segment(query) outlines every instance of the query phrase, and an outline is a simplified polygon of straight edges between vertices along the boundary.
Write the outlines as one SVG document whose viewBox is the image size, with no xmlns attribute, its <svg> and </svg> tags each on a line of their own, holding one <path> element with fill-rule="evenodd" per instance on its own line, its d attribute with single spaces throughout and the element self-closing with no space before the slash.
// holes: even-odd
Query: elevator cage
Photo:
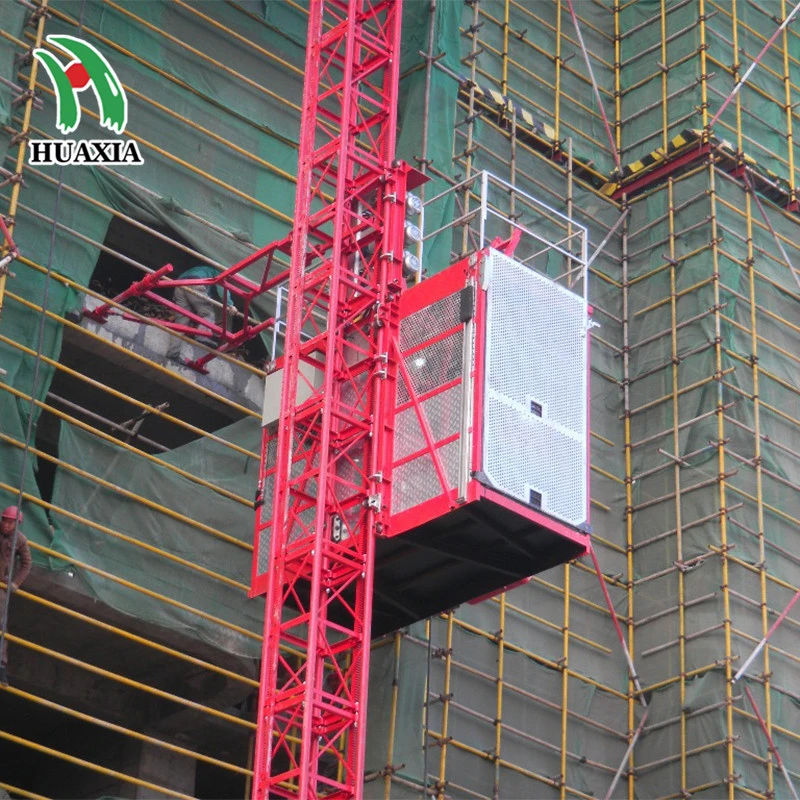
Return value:
<svg viewBox="0 0 800 800">
<path fill-rule="evenodd" d="M 588 346 L 588 306 L 583 297 L 499 251 L 491 249 L 458 264 L 410 290 L 401 298 L 400 357 L 401 363 L 397 394 L 391 504 L 393 536 L 411 529 L 459 504 L 476 500 L 485 488 L 523 505 L 527 513 L 535 511 L 580 530 L 586 526 L 588 494 Z"/>
<path fill-rule="evenodd" d="M 585 553 L 588 546 L 588 307 L 585 297 L 491 246 L 471 254 L 435 276 L 405 290 L 400 299 L 400 326 L 393 359 L 398 366 L 394 424 L 394 446 L 390 473 L 383 477 L 391 484 L 388 524 L 377 536 L 373 633 L 385 633 L 477 597 L 489 595 Z M 281 374 L 279 369 L 267 379 L 264 409 L 267 457 L 275 453 Z M 253 595 L 263 590 L 269 567 L 269 538 L 263 535 L 255 543 Z M 259 496 L 265 518 L 272 509 L 273 475 L 270 469 Z M 330 536 L 341 536 L 344 527 L 332 518 Z"/>
<path fill-rule="evenodd" d="M 400 301 L 399 370 L 395 411 L 390 525 L 377 547 L 376 601 L 373 613 L 373 629 L 383 631 L 496 592 L 585 553 L 588 547 L 588 306 L 584 297 L 496 249 L 485 248 L 405 292 Z"/>
</svg>

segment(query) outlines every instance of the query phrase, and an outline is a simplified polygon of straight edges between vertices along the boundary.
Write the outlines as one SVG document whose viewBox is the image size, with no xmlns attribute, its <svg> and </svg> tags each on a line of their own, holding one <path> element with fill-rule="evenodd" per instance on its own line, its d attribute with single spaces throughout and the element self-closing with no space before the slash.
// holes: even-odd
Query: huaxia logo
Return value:
<svg viewBox="0 0 800 800">
<path fill-rule="evenodd" d="M 46 37 L 47 42 L 67 52 L 73 59 L 65 66 L 48 50 L 37 48 L 33 52 L 48 74 L 54 87 L 57 102 L 56 127 L 65 137 L 78 128 L 81 118 L 81 109 L 77 94 L 91 86 L 97 100 L 101 127 L 119 135 L 123 133 L 127 124 L 128 104 L 124 89 L 115 72 L 106 59 L 93 45 L 70 35 L 51 35 Z M 29 140 L 29 163 L 35 165 L 142 165 L 143 160 L 136 141 L 127 139 L 106 139 L 60 140 Z"/>
</svg>

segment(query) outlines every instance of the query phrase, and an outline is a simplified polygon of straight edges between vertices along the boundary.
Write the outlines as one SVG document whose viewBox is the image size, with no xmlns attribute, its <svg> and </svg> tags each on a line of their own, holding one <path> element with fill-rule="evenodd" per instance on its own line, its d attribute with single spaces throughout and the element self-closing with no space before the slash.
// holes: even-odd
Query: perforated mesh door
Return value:
<svg viewBox="0 0 800 800">
<path fill-rule="evenodd" d="M 583 298 L 497 251 L 491 250 L 486 263 L 488 290 L 483 455 L 483 470 L 492 486 L 509 495 L 576 526 L 586 521 L 587 491 L 587 306 Z"/>
<path fill-rule="evenodd" d="M 266 470 L 262 492 L 263 503 L 259 511 L 261 521 L 268 524 L 260 530 L 256 560 L 258 576 L 267 572 L 270 561 L 270 544 L 272 532 L 271 518 L 273 511 L 275 480 L 275 469 L 277 458 L 277 433 L 273 433 L 268 440 L 265 456 Z M 297 515 L 299 523 L 293 524 L 288 541 L 293 542 L 305 535 L 313 525 L 316 513 L 314 506 L 309 501 L 306 508 Z M 297 452 L 291 468 L 290 476 L 296 479 L 307 467 L 307 463 L 311 450 Z M 316 480 L 312 477 L 302 489 L 311 499 L 316 497 Z M 315 466 L 318 462 L 318 457 L 314 455 L 312 462 Z M 274 425 L 270 430 L 276 430 Z"/>
<path fill-rule="evenodd" d="M 398 379 L 391 509 L 394 514 L 414 507 L 455 487 L 458 481 L 458 467 L 461 442 L 451 438 L 459 433 L 461 423 L 463 326 L 460 322 L 460 293 L 454 293 L 401 320 L 399 340 L 404 364 L 410 381 L 410 388 L 402 376 Z M 420 413 L 429 429 L 434 447 L 429 448 L 420 423 Z M 435 466 L 432 451 L 437 454 L 447 487 L 443 487 Z"/>
<path fill-rule="evenodd" d="M 266 465 L 268 470 L 263 487 L 263 503 L 259 511 L 260 519 L 265 521 L 271 517 L 273 505 L 274 489 L 274 470 L 277 454 L 277 435 L 272 435 L 267 444 L 265 456 Z M 265 574 L 269 566 L 271 527 L 261 529 L 258 545 L 257 562 L 257 575 Z"/>
</svg>

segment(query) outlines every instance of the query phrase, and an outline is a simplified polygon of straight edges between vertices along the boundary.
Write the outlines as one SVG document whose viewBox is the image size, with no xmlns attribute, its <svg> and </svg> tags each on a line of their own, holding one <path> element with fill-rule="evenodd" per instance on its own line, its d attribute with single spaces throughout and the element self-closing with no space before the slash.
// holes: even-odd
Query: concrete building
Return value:
<svg viewBox="0 0 800 800">
<path fill-rule="evenodd" d="M 590 229 L 592 307 L 591 427 L 592 533 L 602 579 L 589 559 L 553 569 L 496 598 L 459 608 L 374 642 L 366 796 L 390 798 L 791 797 L 800 779 L 800 651 L 795 611 L 787 616 L 740 678 L 735 677 L 800 586 L 797 538 L 800 521 L 800 230 L 796 130 L 800 118 L 800 37 L 786 0 L 629 0 L 405 0 L 398 155 L 428 174 L 427 197 L 460 187 L 426 211 L 426 228 L 457 224 L 425 250 L 424 269 L 431 275 L 473 247 L 476 176 L 488 170 L 520 193 L 492 189 L 489 201 L 512 219 L 526 218 L 525 194 L 536 197 Z M 21 496 L 35 568 L 8 608 L 9 687 L 0 690 L 0 788 L 13 797 L 248 797 L 264 600 L 247 598 L 263 384 L 272 338 L 211 361 L 205 373 L 167 357 L 171 334 L 153 318 L 159 306 L 137 298 L 115 305 L 104 324 L 84 315 L 157 267 L 227 266 L 286 233 L 292 220 L 307 6 L 288 0 L 150 0 L 6 0 L 0 7 L 0 211 L 20 254 L 0 276 L 0 498 L 3 508 Z M 43 47 L 66 65 L 68 58 L 47 36 L 81 37 L 104 53 L 128 96 L 127 127 L 119 137 L 101 127 L 97 97 L 85 90 L 75 139 L 134 141 L 143 164 L 35 164 L 36 142 L 60 139 L 53 83 L 32 50 Z M 205 345 L 186 337 L 182 359 L 207 353 Z M 614 622 L 627 642 L 635 672 L 630 671 Z"/>
</svg>

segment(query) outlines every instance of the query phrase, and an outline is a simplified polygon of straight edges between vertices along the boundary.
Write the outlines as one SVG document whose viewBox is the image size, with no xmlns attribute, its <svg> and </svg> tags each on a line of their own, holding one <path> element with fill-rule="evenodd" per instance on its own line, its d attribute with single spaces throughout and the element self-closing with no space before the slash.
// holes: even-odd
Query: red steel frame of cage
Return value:
<svg viewBox="0 0 800 800">
<path fill-rule="evenodd" d="M 265 628 L 254 769 L 253 798 L 359 798 L 362 794 L 375 538 L 385 521 L 396 366 L 389 347 L 398 327 L 398 298 L 401 290 L 407 167 L 394 162 L 401 6 L 400 0 L 317 0 L 311 2 L 283 372 L 272 509 L 263 506 L 256 526 L 257 550 L 267 532 L 270 538 Z M 266 450 L 262 455 L 262 481 L 266 473 Z"/>
</svg>

